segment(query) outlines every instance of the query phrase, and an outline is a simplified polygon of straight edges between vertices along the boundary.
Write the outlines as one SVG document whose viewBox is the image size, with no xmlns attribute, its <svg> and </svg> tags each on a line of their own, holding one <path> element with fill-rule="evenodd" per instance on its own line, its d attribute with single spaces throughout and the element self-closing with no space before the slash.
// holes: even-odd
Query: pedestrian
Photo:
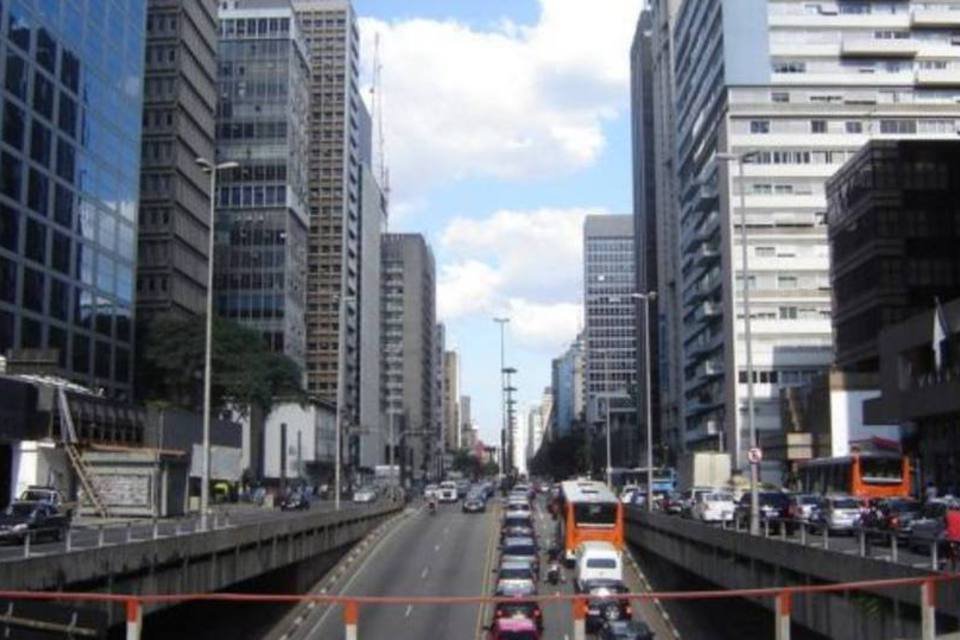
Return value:
<svg viewBox="0 0 960 640">
<path fill-rule="evenodd" d="M 924 497 L 926 502 L 929 502 L 937 498 L 938 494 L 937 487 L 931 479 L 926 485 Z"/>
<path fill-rule="evenodd" d="M 960 568 L 960 501 L 956 501 L 951 502 L 945 515 L 945 537 L 948 547 L 948 556 L 950 564 L 950 571 L 957 572 Z"/>
</svg>

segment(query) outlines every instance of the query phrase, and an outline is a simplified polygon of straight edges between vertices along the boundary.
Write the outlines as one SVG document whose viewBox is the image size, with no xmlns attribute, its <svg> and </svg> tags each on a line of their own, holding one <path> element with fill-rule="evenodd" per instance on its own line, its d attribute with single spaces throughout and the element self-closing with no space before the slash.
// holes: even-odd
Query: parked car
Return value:
<svg viewBox="0 0 960 640">
<path fill-rule="evenodd" d="M 945 530 L 945 515 L 951 501 L 947 499 L 932 499 L 926 503 L 918 517 L 913 520 L 907 542 L 910 549 L 929 553 L 935 540 L 938 544 L 938 552 L 946 551 L 946 546 L 944 534 Z"/>
<path fill-rule="evenodd" d="M 34 541 L 44 537 L 54 540 L 60 540 L 69 527 L 69 519 L 65 514 L 59 511 L 52 505 L 44 502 L 26 501 L 14 501 L 0 517 L 0 540 L 23 543 L 28 536 Z"/>
<path fill-rule="evenodd" d="M 536 577 L 539 578 L 540 571 L 538 550 L 535 540 L 531 538 L 507 538 L 503 541 L 501 553 L 501 563 L 513 561 L 526 562 L 530 563 Z"/>
<path fill-rule="evenodd" d="M 495 590 L 495 596 L 510 599 L 496 603 L 493 614 L 494 626 L 498 620 L 522 618 L 533 622 L 539 632 L 543 631 L 543 612 L 537 601 L 527 599 L 535 593 L 527 587 L 518 586 Z"/>
<path fill-rule="evenodd" d="M 715 523 L 732 521 L 735 505 L 732 494 L 728 492 L 714 492 L 710 493 L 700 494 L 696 503 L 693 508 L 693 517 L 704 522 L 711 522 Z"/>
<path fill-rule="evenodd" d="M 529 588 L 531 593 L 536 593 L 536 587 L 537 579 L 530 563 L 526 561 L 506 561 L 501 563 L 497 573 L 497 579 L 496 590 L 509 590 L 524 587 Z"/>
<path fill-rule="evenodd" d="M 530 505 L 526 503 L 508 502 L 505 509 L 505 513 L 507 516 L 514 515 L 523 515 L 532 516 L 532 511 Z"/>
<path fill-rule="evenodd" d="M 303 492 L 295 491 L 281 499 L 279 506 L 282 511 L 303 510 L 309 509 L 310 505 L 309 499 L 307 497 Z"/>
<path fill-rule="evenodd" d="M 760 491 L 758 495 L 760 525 L 772 531 L 777 530 L 784 519 L 789 517 L 789 500 L 788 495 L 780 491 Z M 734 517 L 738 524 L 743 527 L 748 527 L 750 523 L 751 503 L 751 493 L 748 491 L 742 495 L 736 506 Z"/>
<path fill-rule="evenodd" d="M 491 626 L 489 636 L 490 640 L 541 640 L 541 633 L 535 621 L 524 617 L 497 618 Z"/>
<path fill-rule="evenodd" d="M 28 502 L 41 502 L 52 506 L 59 511 L 64 511 L 64 497 L 56 487 L 48 486 L 30 485 L 20 494 L 19 501 Z"/>
<path fill-rule="evenodd" d="M 876 501 L 868 511 L 861 516 L 861 524 L 865 528 L 883 531 L 895 534 L 900 541 L 904 541 L 909 537 L 914 521 L 921 516 L 923 505 L 916 500 L 909 498 L 891 498 Z"/>
<path fill-rule="evenodd" d="M 821 530 L 827 530 L 831 533 L 851 533 L 860 525 L 861 509 L 861 502 L 856 498 L 844 495 L 828 496 L 822 499 L 817 509 L 813 524 Z"/>
<path fill-rule="evenodd" d="M 580 585 L 580 592 L 587 595 L 587 607 L 586 624 L 588 631 L 592 632 L 601 627 L 605 623 L 618 620 L 629 620 L 632 616 L 632 607 L 629 600 L 619 596 L 630 591 L 623 583 L 617 580 L 594 580 L 585 582 Z"/>
<path fill-rule="evenodd" d="M 605 623 L 603 627 L 597 635 L 598 640 L 654 640 L 655 635 L 646 623 L 638 620 L 618 620 Z"/>
</svg>

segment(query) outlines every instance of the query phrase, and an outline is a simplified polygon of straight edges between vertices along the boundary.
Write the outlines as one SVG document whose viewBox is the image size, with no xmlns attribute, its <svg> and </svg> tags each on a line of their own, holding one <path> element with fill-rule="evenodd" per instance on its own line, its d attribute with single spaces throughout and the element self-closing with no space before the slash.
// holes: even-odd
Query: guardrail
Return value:
<svg viewBox="0 0 960 640">
<path fill-rule="evenodd" d="M 138 594 L 134 595 L 75 592 L 0 591 L 0 600 L 75 602 L 101 602 L 124 605 L 126 613 L 126 640 L 140 640 L 143 627 L 143 606 L 150 604 L 181 604 L 189 602 L 219 602 L 313 604 L 341 607 L 346 640 L 358 640 L 358 625 L 362 608 L 379 605 L 472 605 L 516 602 L 515 598 L 488 596 L 458 596 L 436 597 L 429 596 L 387 597 L 310 594 L 291 595 L 287 594 L 197 593 L 191 594 Z M 936 640 L 936 597 L 938 586 L 950 582 L 960 582 L 960 574 L 948 575 L 831 584 L 730 590 L 654 592 L 618 594 L 616 598 L 633 602 L 650 601 L 714 600 L 736 598 L 771 599 L 775 603 L 775 640 L 789 640 L 791 633 L 791 613 L 794 600 L 798 597 L 808 595 L 915 587 L 921 590 L 921 640 Z M 586 640 L 587 598 L 574 594 L 524 596 L 521 601 L 542 604 L 557 603 L 570 605 L 574 640 Z"/>
</svg>

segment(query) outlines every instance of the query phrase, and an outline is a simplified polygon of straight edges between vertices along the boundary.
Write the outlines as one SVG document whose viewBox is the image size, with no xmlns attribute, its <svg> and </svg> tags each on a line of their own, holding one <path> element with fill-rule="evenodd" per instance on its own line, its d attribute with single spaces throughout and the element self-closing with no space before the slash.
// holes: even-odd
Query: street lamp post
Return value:
<svg viewBox="0 0 960 640">
<path fill-rule="evenodd" d="M 643 302 L 644 314 L 643 328 L 644 336 L 644 384 L 646 424 L 646 465 L 647 469 L 646 508 L 648 512 L 652 511 L 653 505 L 653 457 L 652 416 L 650 343 L 649 338 L 649 322 L 650 318 L 649 305 L 656 299 L 657 291 L 649 291 L 645 293 L 632 293 L 631 297 Z"/>
<path fill-rule="evenodd" d="M 197 158 L 196 162 L 210 176 L 209 209 L 208 254 L 207 291 L 206 300 L 204 386 L 203 411 L 203 436 L 201 482 L 200 529 L 207 531 L 207 513 L 209 508 L 211 399 L 213 298 L 215 217 L 216 199 L 216 179 L 218 171 L 240 167 L 238 162 L 232 161 L 216 164 L 203 158 Z"/>
<path fill-rule="evenodd" d="M 755 425 L 754 387 L 753 372 L 750 295 L 749 289 L 747 214 L 746 209 L 746 184 L 744 178 L 744 165 L 757 155 L 756 151 L 741 153 L 716 153 L 716 159 L 728 162 L 735 161 L 738 166 L 738 176 L 740 180 L 739 197 L 741 213 L 741 232 L 743 299 L 746 367 L 747 381 L 747 414 L 750 448 L 757 448 L 757 435 Z M 750 531 L 752 535 L 759 535 L 759 506 L 758 489 L 759 461 L 750 460 L 750 486 L 751 494 Z"/>
<path fill-rule="evenodd" d="M 500 359 L 501 381 L 501 405 L 502 413 L 501 436 L 501 448 L 505 449 L 506 442 L 507 424 L 506 406 L 505 377 L 504 369 L 505 365 L 505 325 L 510 322 L 510 317 L 496 317 L 492 320 L 500 326 Z M 500 476 L 502 481 L 506 467 L 504 462 L 506 453 L 502 450 L 500 458 Z"/>
</svg>

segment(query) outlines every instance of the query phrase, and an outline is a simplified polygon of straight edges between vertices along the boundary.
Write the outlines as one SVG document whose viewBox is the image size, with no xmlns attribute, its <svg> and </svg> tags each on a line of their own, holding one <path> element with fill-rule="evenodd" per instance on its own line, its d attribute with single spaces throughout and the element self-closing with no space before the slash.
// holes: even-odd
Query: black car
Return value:
<svg viewBox="0 0 960 640">
<path fill-rule="evenodd" d="M 280 509 L 284 511 L 303 510 L 309 509 L 310 505 L 308 498 L 303 494 L 299 492 L 295 492 L 283 499 L 280 504 Z"/>
<path fill-rule="evenodd" d="M 592 580 L 583 582 L 579 586 L 578 591 L 588 596 L 587 601 L 587 609 L 586 624 L 589 631 L 597 629 L 609 622 L 621 620 L 629 620 L 632 616 L 632 607 L 629 600 L 618 596 L 630 592 L 622 582 L 615 580 Z"/>
<path fill-rule="evenodd" d="M 69 518 L 47 502 L 15 501 L 0 517 L 0 540 L 7 540 L 22 543 L 29 536 L 32 542 L 44 537 L 54 540 L 60 540 L 69 527 Z"/>
<path fill-rule="evenodd" d="M 784 519 L 789 518 L 790 499 L 788 495 L 779 491 L 762 491 L 758 493 L 759 520 L 762 529 L 766 521 L 771 531 L 776 529 Z M 745 492 L 735 508 L 734 517 L 735 521 L 743 527 L 749 527 L 751 507 L 751 492 Z"/>
<path fill-rule="evenodd" d="M 462 504 L 462 509 L 463 513 L 481 513 L 485 511 L 485 502 L 479 495 L 468 495 L 464 500 Z"/>
<path fill-rule="evenodd" d="M 606 623 L 598 634 L 598 640 L 654 640 L 655 635 L 647 625 L 646 623 L 634 620 L 619 620 Z"/>
</svg>

